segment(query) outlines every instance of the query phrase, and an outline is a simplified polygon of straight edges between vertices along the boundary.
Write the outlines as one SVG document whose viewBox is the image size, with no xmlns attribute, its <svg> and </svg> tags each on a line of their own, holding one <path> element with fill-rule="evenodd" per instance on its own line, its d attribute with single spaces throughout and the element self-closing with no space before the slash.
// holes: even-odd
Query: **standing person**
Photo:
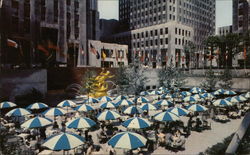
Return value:
<svg viewBox="0 0 250 155">
<path fill-rule="evenodd" d="M 64 132 L 66 131 L 66 126 L 64 122 L 61 123 L 62 128 L 61 131 Z"/>
</svg>

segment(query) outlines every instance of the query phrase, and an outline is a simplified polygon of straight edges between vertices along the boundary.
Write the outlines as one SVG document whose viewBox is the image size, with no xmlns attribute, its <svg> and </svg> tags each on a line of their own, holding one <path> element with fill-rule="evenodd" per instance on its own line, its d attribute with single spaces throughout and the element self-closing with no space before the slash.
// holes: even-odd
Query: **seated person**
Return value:
<svg viewBox="0 0 250 155">
<path fill-rule="evenodd" d="M 199 117 L 198 119 L 197 117 L 195 127 L 196 131 L 201 132 L 202 128 L 202 123 Z"/>
<path fill-rule="evenodd" d="M 58 129 L 59 127 L 56 121 L 55 121 L 53 125 L 53 129 Z"/>
<path fill-rule="evenodd" d="M 185 148 L 185 139 L 183 135 L 182 137 L 180 130 L 177 130 L 171 137 L 172 142 L 171 145 L 173 147 L 178 148 L 176 147 Z"/>
<path fill-rule="evenodd" d="M 172 136 L 172 134 L 171 133 L 167 133 L 165 136 L 165 142 L 166 146 L 170 146 L 172 142 L 171 138 Z"/>
</svg>

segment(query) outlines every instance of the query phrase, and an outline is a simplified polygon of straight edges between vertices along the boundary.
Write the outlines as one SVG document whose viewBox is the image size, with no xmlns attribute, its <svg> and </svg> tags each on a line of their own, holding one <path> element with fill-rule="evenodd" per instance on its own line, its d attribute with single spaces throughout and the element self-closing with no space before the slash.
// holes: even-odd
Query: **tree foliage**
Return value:
<svg viewBox="0 0 250 155">
<path fill-rule="evenodd" d="M 87 70 L 85 74 L 83 75 L 81 83 L 82 87 L 81 92 L 84 93 L 89 94 L 93 92 L 93 83 L 97 82 L 95 80 L 95 78 L 97 74 L 95 71 L 91 71 Z"/>
<path fill-rule="evenodd" d="M 160 86 L 167 87 L 165 88 L 172 89 L 173 91 L 174 87 L 175 87 L 179 89 L 184 86 L 186 82 L 185 77 L 183 73 L 180 69 L 173 66 L 173 64 L 170 64 L 170 66 L 165 68 L 163 68 L 160 70 L 159 70 L 158 74 L 159 82 Z"/>
<path fill-rule="evenodd" d="M 127 68 L 122 65 L 120 65 L 116 73 L 115 80 L 115 84 L 116 84 L 118 88 L 118 92 L 123 93 L 127 92 L 130 81 L 129 77 L 128 68 Z"/>
<path fill-rule="evenodd" d="M 133 65 L 132 63 L 127 70 L 128 78 L 129 83 L 128 92 L 133 92 L 136 96 L 139 95 L 140 92 L 144 90 L 144 85 L 145 87 L 146 82 L 148 82 L 148 78 L 145 75 L 145 68 L 142 68 L 142 65 L 140 63 L 138 58 L 135 58 Z"/>
<path fill-rule="evenodd" d="M 205 72 L 205 77 L 206 77 L 204 81 L 201 83 L 201 87 L 207 90 L 212 91 L 215 87 L 218 81 L 218 80 L 217 76 L 216 76 L 214 71 L 210 68 L 210 69 Z"/>
<path fill-rule="evenodd" d="M 219 78 L 220 78 L 219 82 L 219 86 L 224 89 L 231 89 L 232 84 L 233 86 L 232 78 L 232 74 L 230 69 L 226 68 L 223 73 Z"/>
</svg>

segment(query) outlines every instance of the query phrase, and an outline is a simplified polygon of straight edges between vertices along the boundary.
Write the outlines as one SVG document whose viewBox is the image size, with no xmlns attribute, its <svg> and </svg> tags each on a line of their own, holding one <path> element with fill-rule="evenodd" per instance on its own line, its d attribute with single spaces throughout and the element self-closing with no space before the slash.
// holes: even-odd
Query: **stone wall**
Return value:
<svg viewBox="0 0 250 155">
<path fill-rule="evenodd" d="M 41 70 L 9 70 L 1 71 L 0 76 L 0 98 L 4 98 L 14 102 L 16 94 L 17 95 L 21 95 L 26 92 L 34 88 L 38 90 L 43 94 L 45 95 L 47 92 L 47 70 L 43 69 Z"/>
</svg>

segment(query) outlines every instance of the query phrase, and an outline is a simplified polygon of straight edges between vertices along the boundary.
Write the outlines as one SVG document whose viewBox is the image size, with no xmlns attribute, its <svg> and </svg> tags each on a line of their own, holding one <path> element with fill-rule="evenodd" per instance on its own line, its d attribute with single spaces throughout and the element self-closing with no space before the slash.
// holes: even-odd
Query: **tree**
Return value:
<svg viewBox="0 0 250 155">
<path fill-rule="evenodd" d="M 205 47 L 206 45 L 207 49 L 210 49 L 209 59 L 210 61 L 210 68 L 212 68 L 212 61 L 215 53 L 214 52 L 218 46 L 220 39 L 218 36 L 209 36 L 205 41 Z"/>
<path fill-rule="evenodd" d="M 226 56 L 226 66 L 227 66 L 231 67 L 232 65 L 232 60 L 236 54 L 237 54 L 241 51 L 239 50 L 240 44 L 242 39 L 240 38 L 238 34 L 235 34 L 231 33 L 226 35 L 226 40 L 227 52 L 225 58 Z"/>
<path fill-rule="evenodd" d="M 226 68 L 224 69 L 224 73 L 220 76 L 219 85 L 221 88 L 226 89 L 230 89 L 233 83 L 232 80 L 232 74 L 230 69 Z"/>
<path fill-rule="evenodd" d="M 88 96 L 89 98 L 89 95 L 91 92 L 92 94 L 94 90 L 93 86 L 93 82 L 94 83 L 96 82 L 95 77 L 96 77 L 96 73 L 95 71 L 91 71 L 87 70 L 85 74 L 83 75 L 81 84 L 82 86 L 81 93 L 85 93 L 88 94 Z"/>
<path fill-rule="evenodd" d="M 162 86 L 172 90 L 174 89 L 174 87 L 179 89 L 186 83 L 184 74 L 183 73 L 179 68 L 175 68 L 172 63 L 169 67 L 163 68 L 160 70 L 159 70 L 158 74 L 159 82 L 160 86 Z"/>
<path fill-rule="evenodd" d="M 186 55 L 186 64 L 190 70 L 192 67 L 192 63 L 196 47 L 194 43 L 190 41 L 189 41 L 187 45 L 184 46 L 184 51 Z"/>
<path fill-rule="evenodd" d="M 212 91 L 215 87 L 218 81 L 218 78 L 216 76 L 214 71 L 210 68 L 210 69 L 206 71 L 205 76 L 206 77 L 204 82 L 202 82 L 201 87 L 207 90 Z"/>
<path fill-rule="evenodd" d="M 118 89 L 117 91 L 121 93 L 123 93 L 127 91 L 129 84 L 129 77 L 127 68 L 122 65 L 119 65 L 119 67 L 116 73 L 115 80 L 115 84 L 117 85 Z"/>
<path fill-rule="evenodd" d="M 136 57 L 135 58 L 134 63 L 130 65 L 127 71 L 128 75 L 129 83 L 128 88 L 130 89 L 127 91 L 132 92 L 136 95 L 134 96 L 138 96 L 140 92 L 144 90 L 144 87 L 148 79 L 145 75 L 145 70 L 140 63 L 138 56 Z"/>
</svg>

